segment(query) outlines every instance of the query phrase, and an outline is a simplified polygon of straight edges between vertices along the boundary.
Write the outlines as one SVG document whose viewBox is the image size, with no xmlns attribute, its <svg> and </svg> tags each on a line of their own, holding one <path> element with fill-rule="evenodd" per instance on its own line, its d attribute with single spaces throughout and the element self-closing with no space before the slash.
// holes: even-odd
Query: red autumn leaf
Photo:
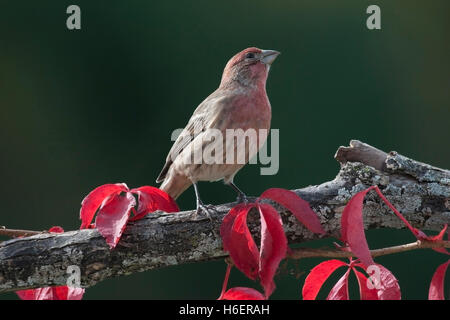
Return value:
<svg viewBox="0 0 450 320">
<path fill-rule="evenodd" d="M 55 297 L 59 298 L 53 300 L 81 300 L 85 292 L 85 289 L 81 288 L 77 288 L 66 286 L 61 286 L 59 287 L 55 287 L 53 291 L 54 293 L 54 297 Z"/>
<path fill-rule="evenodd" d="M 401 300 L 401 292 L 400 287 L 397 280 L 390 270 L 379 264 L 371 265 L 369 269 L 361 263 L 359 263 L 354 266 L 356 267 L 360 267 L 366 271 L 369 275 L 377 291 L 378 300 Z"/>
<path fill-rule="evenodd" d="M 373 288 L 369 288 L 367 282 L 368 284 L 368 278 L 362 273 L 355 269 L 353 269 L 358 281 L 360 293 L 360 296 L 361 300 L 378 300 L 378 294 L 376 289 L 372 287 Z"/>
<path fill-rule="evenodd" d="M 270 296 L 275 287 L 273 280 L 274 275 L 281 260 L 285 257 L 287 248 L 287 242 L 282 225 L 281 218 L 278 213 L 271 205 L 249 203 L 251 204 L 240 204 L 231 209 L 223 220 L 220 231 L 223 242 L 224 250 L 229 252 L 232 259 L 236 267 L 240 270 L 248 277 L 253 280 L 259 277 L 261 284 L 264 288 L 266 297 Z M 256 206 L 260 212 L 261 226 L 261 245 L 259 251 L 248 228 L 246 219 L 249 211 Z"/>
<path fill-rule="evenodd" d="M 447 261 L 447 262 L 440 265 L 436 270 L 432 278 L 430 285 L 428 299 L 431 300 L 445 300 L 444 291 L 444 284 L 445 276 L 447 269 L 450 264 L 450 260 Z"/>
<path fill-rule="evenodd" d="M 304 300 L 315 300 L 323 284 L 335 270 L 339 268 L 348 265 L 340 260 L 333 259 L 321 263 L 313 268 L 306 278 L 302 290 L 302 295 Z"/>
<path fill-rule="evenodd" d="M 363 202 L 364 198 L 369 191 L 376 187 L 371 187 L 358 193 L 353 196 L 344 208 L 341 219 L 341 234 L 342 240 L 348 244 L 352 252 L 366 265 L 370 265 L 374 264 L 365 235 L 364 229 L 362 209 L 363 209 Z"/>
<path fill-rule="evenodd" d="M 140 219 L 149 213 L 157 210 L 161 210 L 168 213 L 180 211 L 176 203 L 167 193 L 163 191 L 158 188 L 150 186 L 144 186 L 139 188 L 133 189 L 130 192 L 138 195 L 138 209 L 135 216 L 129 219 L 133 221 Z"/>
<path fill-rule="evenodd" d="M 63 233 L 64 231 L 62 227 L 58 226 L 53 226 L 55 227 L 50 228 L 48 231 L 52 233 Z"/>
<path fill-rule="evenodd" d="M 35 297 L 35 291 L 38 289 L 28 289 L 26 290 L 21 290 L 14 292 L 17 294 L 20 299 L 25 300 L 37 300 L 33 297 Z"/>
<path fill-rule="evenodd" d="M 327 295 L 327 300 L 349 300 L 348 285 L 348 279 L 351 268 L 350 270 L 350 267 L 347 271 L 340 279 L 331 290 L 328 296 Z"/>
<path fill-rule="evenodd" d="M 97 215 L 95 224 L 97 229 L 103 236 L 110 247 L 110 248 L 114 248 L 117 244 L 128 221 L 131 209 L 135 206 L 136 202 L 134 196 L 129 192 L 124 193 L 126 194 L 115 193 L 109 196 L 102 204 Z"/>
<path fill-rule="evenodd" d="M 275 288 L 273 278 L 281 260 L 285 258 L 287 249 L 287 241 L 282 224 L 281 218 L 277 211 L 269 204 L 258 204 L 261 220 L 261 239 L 259 275 L 261 284 L 265 291 L 265 296 L 269 297 Z"/>
<path fill-rule="evenodd" d="M 361 263 L 354 264 L 352 261 L 350 265 L 338 260 L 328 260 L 313 268 L 305 281 L 303 289 L 303 299 L 307 300 L 311 300 L 315 299 L 322 285 L 337 268 L 344 266 L 349 266 L 347 272 L 335 285 L 328 295 L 327 300 L 348 300 L 348 276 L 351 269 L 355 272 L 359 284 L 360 292 L 360 296 L 362 300 L 397 300 L 401 299 L 400 287 L 397 280 L 390 271 L 383 266 L 378 264 L 370 266 L 369 270 Z M 363 269 L 371 275 L 369 279 L 362 273 L 354 268 L 359 267 Z M 368 279 L 372 283 L 372 287 L 368 288 Z"/>
<path fill-rule="evenodd" d="M 84 294 L 85 289 L 79 288 L 73 288 L 66 286 L 57 286 L 55 287 L 49 287 L 33 289 L 23 290 L 16 292 L 20 299 L 25 300 L 81 300 Z"/>
<path fill-rule="evenodd" d="M 50 287 L 46 287 L 44 288 L 38 288 L 34 289 L 22 290 L 16 292 L 20 299 L 25 300 L 53 300 L 53 295 L 52 288 Z"/>
<path fill-rule="evenodd" d="M 82 221 L 80 229 L 90 229 L 97 228 L 104 237 L 111 248 L 115 247 L 119 240 L 127 221 L 140 219 L 148 213 L 159 209 L 168 212 L 172 212 L 179 211 L 177 204 L 168 194 L 157 188 L 149 186 L 145 186 L 135 189 L 129 190 L 125 183 L 120 184 L 107 184 L 98 187 L 86 196 L 82 203 L 82 207 L 80 211 L 80 217 Z M 138 197 L 138 207 L 136 212 L 134 207 L 136 204 L 133 194 L 134 192 Z M 99 210 L 96 221 L 96 225 L 91 223 L 97 211 Z M 131 220 L 130 218 L 131 211 L 136 214 Z M 121 197 L 120 193 L 127 193 Z"/>
<path fill-rule="evenodd" d="M 80 218 L 82 221 L 80 228 L 81 229 L 87 228 L 91 223 L 97 210 L 105 199 L 113 194 L 116 194 L 123 191 L 123 192 L 128 191 L 128 187 L 122 183 L 116 184 L 106 184 L 98 187 L 92 191 L 83 199 L 82 204 L 80 211 Z"/>
<path fill-rule="evenodd" d="M 252 204 L 239 204 L 230 210 L 230 211 L 224 218 L 221 226 L 220 233 L 222 238 L 224 251 L 228 251 L 236 267 L 248 277 L 253 280 L 257 278 L 259 269 L 259 252 L 247 226 L 246 220 L 248 212 L 256 205 Z"/>
<path fill-rule="evenodd" d="M 398 281 L 392 273 L 382 265 L 377 264 L 381 271 L 380 274 L 380 279 L 381 287 L 378 291 L 379 300 L 401 300 L 401 291 L 399 286 Z"/>
<path fill-rule="evenodd" d="M 265 298 L 263 294 L 254 289 L 245 287 L 236 287 L 230 289 L 223 294 L 219 299 L 220 300 L 265 300 Z"/>
<path fill-rule="evenodd" d="M 296 218 L 310 230 L 315 233 L 324 234 L 325 232 L 322 227 L 317 215 L 311 208 L 308 202 L 299 197 L 297 194 L 289 190 L 278 188 L 272 188 L 263 192 L 259 198 L 260 199 L 270 199 L 280 204 L 287 209 L 292 212 Z"/>
</svg>

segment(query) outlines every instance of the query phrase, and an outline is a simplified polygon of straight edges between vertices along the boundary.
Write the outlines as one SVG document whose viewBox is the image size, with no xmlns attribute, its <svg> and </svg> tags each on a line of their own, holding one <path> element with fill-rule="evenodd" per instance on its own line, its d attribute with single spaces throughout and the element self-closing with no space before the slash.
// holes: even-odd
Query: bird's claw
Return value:
<svg viewBox="0 0 450 320">
<path fill-rule="evenodd" d="M 248 197 L 243 193 L 239 193 L 236 201 L 237 201 L 238 204 L 242 203 L 247 204 L 249 201 Z"/>
<path fill-rule="evenodd" d="M 214 221 L 211 215 L 211 211 L 214 211 L 215 213 L 219 213 L 219 212 L 215 207 L 214 205 L 206 205 L 201 202 L 197 202 L 197 208 L 194 212 L 193 215 L 193 219 L 196 220 L 199 215 L 203 215 L 204 214 L 210 221 L 211 225 L 211 229 L 215 237 L 219 238 L 219 236 L 215 229 L 214 225 Z"/>
<path fill-rule="evenodd" d="M 194 218 L 197 218 L 199 215 L 204 214 L 212 223 L 213 221 L 213 220 L 211 216 L 211 212 L 209 211 L 214 211 L 216 214 L 218 211 L 214 205 L 206 205 L 202 203 L 204 202 L 199 201 L 197 204 L 197 208 L 195 212 L 194 210 Z"/>
</svg>

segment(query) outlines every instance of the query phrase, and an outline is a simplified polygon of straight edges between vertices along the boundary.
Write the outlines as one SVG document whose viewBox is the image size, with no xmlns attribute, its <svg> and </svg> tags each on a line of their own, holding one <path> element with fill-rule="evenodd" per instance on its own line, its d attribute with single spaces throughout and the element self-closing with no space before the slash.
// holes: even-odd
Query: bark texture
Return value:
<svg viewBox="0 0 450 320">
<path fill-rule="evenodd" d="M 213 220 L 200 216 L 194 217 L 193 210 L 171 214 L 160 212 L 150 214 L 141 220 L 129 223 L 117 247 L 112 251 L 97 230 L 85 230 L 71 231 L 60 234 L 42 234 L 0 242 L 0 292 L 55 285 L 65 285 L 69 275 L 65 272 L 70 265 L 78 266 L 81 271 L 81 286 L 88 287 L 108 278 L 174 265 L 223 258 L 227 256 L 223 251 L 219 231 L 222 219 L 234 203 L 217 205 L 211 215 Z M 339 237 L 340 219 L 344 206 L 354 194 L 372 185 L 377 185 L 391 202 L 416 228 L 439 231 L 445 223 L 450 223 L 450 171 L 438 168 L 410 159 L 395 152 L 386 153 L 362 142 L 352 140 L 349 147 L 340 147 L 334 156 L 341 164 L 341 169 L 334 180 L 319 185 L 293 190 L 311 204 L 312 208 L 317 212 L 327 233 L 324 237 Z M 402 223 L 381 201 L 373 191 L 367 195 L 364 210 L 365 228 L 403 228 Z M 282 216 L 289 243 L 299 243 L 319 238 L 305 228 L 290 213 L 275 205 Z M 259 228 L 257 216 L 249 214 L 249 226 L 257 242 Z"/>
</svg>

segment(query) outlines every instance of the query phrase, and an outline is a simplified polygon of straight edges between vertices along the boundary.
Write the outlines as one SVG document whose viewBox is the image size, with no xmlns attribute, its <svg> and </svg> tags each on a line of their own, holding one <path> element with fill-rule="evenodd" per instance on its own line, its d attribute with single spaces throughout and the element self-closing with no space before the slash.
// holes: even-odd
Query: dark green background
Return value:
<svg viewBox="0 0 450 320">
<path fill-rule="evenodd" d="M 269 187 L 296 188 L 333 179 L 339 168 L 332 156 L 339 145 L 347 145 L 350 139 L 359 139 L 387 151 L 394 150 L 421 161 L 445 168 L 450 168 L 450 108 L 449 104 L 450 70 L 450 1 L 337 1 L 333 0 L 281 1 L 70 1 L 0 1 L 0 56 L 1 226 L 41 230 L 58 224 L 70 231 L 79 227 L 78 214 L 82 198 L 97 185 L 125 181 L 130 187 L 153 185 L 171 145 L 170 136 L 173 129 L 183 127 L 195 107 L 218 86 L 224 65 L 233 54 L 249 46 L 280 50 L 282 54 L 272 67 L 267 86 L 273 110 L 272 128 L 280 128 L 280 172 L 274 176 L 261 176 L 257 165 L 247 166 L 234 179 L 249 195 L 257 195 Z M 85 298 L 192 299 L 214 299 L 219 295 L 226 265 L 220 261 L 174 267 L 107 280 L 86 291 Z M 405 253 L 376 260 L 393 271 L 399 280 L 404 298 L 422 299 L 427 297 L 429 281 L 435 268 L 447 258 L 432 251 Z M 287 267 L 300 278 L 289 274 L 278 277 L 273 299 L 298 299 L 306 272 L 321 260 L 305 260 Z M 415 241 L 407 231 L 378 230 L 367 233 L 373 248 Z M 235 199 L 234 191 L 220 183 L 204 184 L 199 188 L 205 201 L 211 203 L 229 202 Z M 80 5 L 82 13 L 82 31 L 69 31 L 66 27 L 66 7 L 71 4 Z M 366 9 L 369 4 L 379 4 L 382 12 L 382 30 L 369 31 L 366 27 Z M 189 190 L 178 199 L 182 210 L 195 207 L 193 190 Z M 259 286 L 248 281 L 237 271 L 232 272 L 230 286 Z M 0 299 L 17 297 L 11 293 L 0 295 Z"/>
</svg>

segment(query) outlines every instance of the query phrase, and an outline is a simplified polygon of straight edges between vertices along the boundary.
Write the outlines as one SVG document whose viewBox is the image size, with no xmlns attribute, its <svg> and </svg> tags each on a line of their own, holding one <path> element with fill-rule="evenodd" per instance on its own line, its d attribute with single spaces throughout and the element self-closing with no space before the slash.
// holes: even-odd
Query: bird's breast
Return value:
<svg viewBox="0 0 450 320">
<path fill-rule="evenodd" d="M 238 128 L 245 130 L 250 129 L 270 129 L 271 113 L 271 106 L 266 94 L 259 93 L 251 94 L 244 94 L 237 97 L 234 99 L 230 113 L 229 129 Z"/>
</svg>

